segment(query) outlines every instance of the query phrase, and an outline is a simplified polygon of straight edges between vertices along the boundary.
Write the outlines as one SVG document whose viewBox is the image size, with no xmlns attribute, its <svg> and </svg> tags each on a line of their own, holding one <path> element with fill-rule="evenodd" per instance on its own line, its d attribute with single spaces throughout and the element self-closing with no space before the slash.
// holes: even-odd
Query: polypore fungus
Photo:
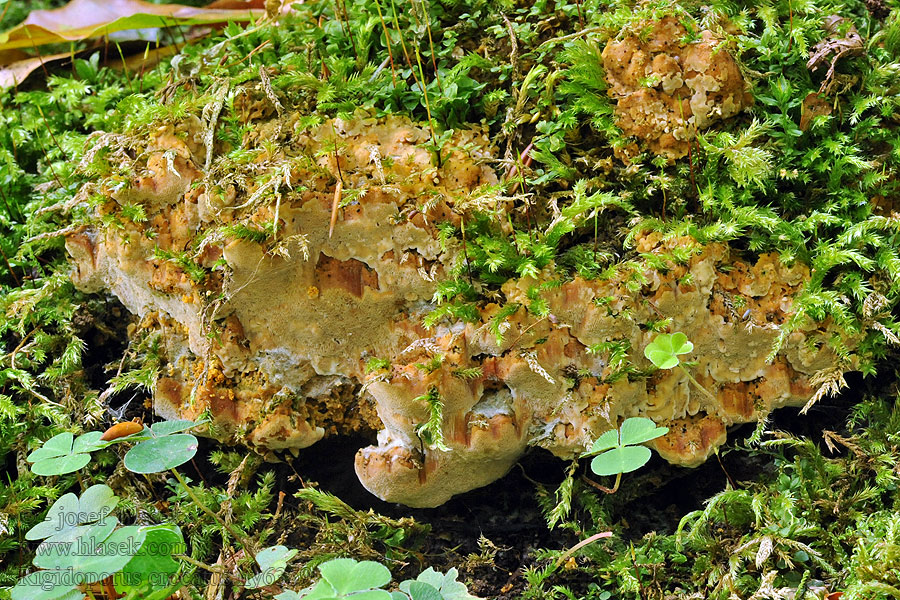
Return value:
<svg viewBox="0 0 900 600">
<path fill-rule="evenodd" d="M 377 431 L 377 443 L 358 452 L 355 468 L 362 483 L 380 498 L 426 508 L 503 476 L 529 446 L 540 446 L 565 459 L 580 454 L 596 437 L 629 416 L 647 416 L 672 431 L 654 445 L 668 461 L 698 465 L 723 441 L 727 426 L 760 419 L 779 406 L 804 404 L 813 394 L 810 377 L 837 362 L 823 341 L 831 333 L 815 324 L 789 335 L 771 365 L 765 360 L 792 310 L 792 298 L 810 276 L 804 266 L 786 267 L 772 254 L 748 263 L 726 246 L 650 234 L 637 238 L 638 252 L 657 256 L 666 269 L 641 268 L 642 285 L 633 286 L 634 263 L 607 280 L 572 279 L 539 292 L 550 312 L 539 318 L 525 308 L 536 286 L 558 276 L 548 267 L 539 278 L 511 279 L 496 294 L 497 302 L 481 306 L 479 323 L 440 323 L 430 330 L 422 326 L 437 285 L 461 252 L 459 244 L 441 244 L 436 221 L 459 222 L 454 199 L 473 198 L 498 179 L 486 162 L 496 154 L 481 129 L 454 132 L 451 155 L 437 168 L 423 146 L 428 130 L 401 118 L 334 120 L 311 130 L 294 129 L 296 117 L 284 116 L 258 126 L 280 141 L 248 163 L 212 162 L 209 173 L 197 166 L 207 161 L 200 121 L 185 120 L 177 137 L 166 127 L 148 140 L 128 140 L 144 156 L 132 190 L 90 184 L 92 190 L 107 197 L 91 225 L 67 237 L 75 283 L 85 290 L 110 290 L 139 318 L 131 337 L 158 335 L 160 370 L 153 397 L 155 412 L 166 417 L 191 417 L 208 408 L 218 437 L 247 444 L 272 457 L 279 451 L 296 452 L 327 436 Z M 642 351 L 655 335 L 644 324 L 664 317 L 694 343 L 692 375 L 715 399 L 698 392 L 681 369 L 651 372 Z M 664 57 L 678 55 L 685 81 L 701 76 L 683 68 L 705 53 L 703 43 L 689 52 L 676 41 L 680 25 L 663 21 L 669 39 L 646 64 L 670 65 Z M 149 218 L 139 223 L 123 218 L 121 206 L 141 202 Z M 522 305 L 499 323 L 490 324 L 504 305 Z M 679 265 L 668 257 L 675 246 L 691 256 Z M 684 88 L 673 74 L 657 93 Z M 335 199 L 339 202 L 334 232 L 329 234 Z M 615 359 L 613 348 L 628 352 L 626 362 Z"/>
</svg>

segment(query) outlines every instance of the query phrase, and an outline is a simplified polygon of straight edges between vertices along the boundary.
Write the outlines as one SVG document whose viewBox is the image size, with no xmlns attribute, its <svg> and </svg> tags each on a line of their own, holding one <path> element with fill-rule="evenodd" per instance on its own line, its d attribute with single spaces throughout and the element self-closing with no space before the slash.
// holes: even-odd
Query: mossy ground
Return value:
<svg viewBox="0 0 900 600">
<path fill-rule="evenodd" d="M 402 113 L 431 124 L 435 167 L 439 169 L 446 130 L 484 122 L 503 151 L 497 169 L 519 178 L 485 194 L 512 200 L 514 235 L 505 235 L 491 213 L 458 203 L 471 216 L 466 257 L 441 289 L 442 306 L 433 318 L 463 319 L 506 279 L 540 272 L 552 264 L 561 276 L 608 277 L 618 269 L 634 273 L 636 287 L 643 269 L 672 267 L 634 251 L 629 242 L 641 231 L 690 236 L 701 242 L 725 241 L 749 256 L 768 251 L 810 265 L 813 274 L 783 335 L 807 321 L 832 321 L 839 333 L 826 342 L 870 378 L 856 381 L 846 419 L 821 425 L 835 405 L 824 399 L 799 423 L 805 438 L 764 426 L 722 452 L 723 465 L 745 465 L 705 490 L 711 496 L 701 507 L 696 496 L 657 517 L 661 502 L 646 491 L 685 474 L 654 466 L 613 497 L 602 497 L 575 479 L 531 477 L 543 484 L 522 485 L 522 508 L 503 506 L 503 519 L 515 535 L 487 530 L 477 550 L 472 527 L 455 529 L 423 512 L 417 524 L 392 507 L 389 517 L 351 510 L 333 497 L 295 489 L 308 483 L 301 458 L 294 474 L 245 458 L 242 452 L 208 448 L 215 476 L 189 470 L 207 504 L 218 508 L 230 495 L 232 516 L 263 545 L 282 541 L 304 550 L 289 570 L 288 584 L 299 589 L 321 561 L 337 554 L 384 560 L 398 575 L 409 575 L 431 564 L 459 567 L 481 596 L 501 598 L 819 598 L 840 590 L 848 598 L 900 598 L 900 413 L 890 344 L 897 334 L 896 304 L 900 279 L 897 170 L 900 152 L 900 16 L 891 2 L 807 0 L 752 3 L 541 1 L 532 2 L 344 0 L 306 3 L 278 24 L 236 25 L 183 49 L 180 58 L 137 75 L 87 60 L 3 94 L 0 118 L 0 310 L 0 449 L 6 468 L 0 483 L 0 585 L 13 585 L 31 560 L 23 534 L 59 494 L 108 479 L 127 497 L 119 513 L 146 522 L 175 521 L 185 530 L 193 559 L 210 563 L 233 552 L 234 542 L 168 479 L 140 479 L 114 468 L 119 459 L 108 451 L 92 472 L 46 479 L 30 475 L 23 456 L 57 431 L 101 429 L 112 419 L 99 394 L 106 384 L 100 365 L 122 359 L 121 309 L 107 299 L 79 294 L 68 281 L 59 231 L 94 218 L 90 201 L 61 212 L 87 179 L 127 180 L 129 171 L 97 154 L 81 169 L 87 135 L 97 130 L 136 134 L 201 112 L 222 80 L 238 85 L 259 80 L 260 65 L 268 69 L 273 93 L 312 124 L 334 115 Z M 671 161 L 644 152 L 624 165 L 612 151 L 632 144 L 615 125 L 614 104 L 606 92 L 601 49 L 626 26 L 639 33 L 648 20 L 675 14 L 689 31 L 712 30 L 738 61 L 756 102 L 750 109 L 698 137 L 689 157 Z M 850 20 L 863 40 L 862 47 L 837 60 L 831 85 L 806 66 L 811 52 L 827 35 L 824 19 L 833 13 Z M 244 136 L 252 126 L 226 101 L 216 136 L 236 166 L 244 161 Z M 557 570 L 553 564 L 562 549 L 607 528 L 617 535 L 592 545 Z M 828 109 L 802 126 L 805 100 L 824 84 Z M 198 598 L 209 579 L 201 569 L 188 578 L 187 588 Z M 134 395 L 136 407 L 146 394 L 135 384 L 113 399 L 117 407 Z M 492 510 L 491 495 L 474 493 L 475 512 Z M 536 501 L 556 528 L 534 521 Z M 564 220 L 551 226 L 551 202 L 563 209 Z M 461 241 L 461 229 L 445 223 L 445 238 Z M 135 347 L 130 358 L 139 372 L 142 356 Z M 715 465 L 685 477 L 715 473 Z"/>
</svg>

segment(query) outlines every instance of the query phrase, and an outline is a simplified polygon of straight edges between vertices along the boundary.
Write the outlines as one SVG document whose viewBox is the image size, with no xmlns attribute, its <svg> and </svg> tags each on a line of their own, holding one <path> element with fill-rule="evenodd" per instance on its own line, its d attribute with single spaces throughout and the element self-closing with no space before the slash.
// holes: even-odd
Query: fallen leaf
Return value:
<svg viewBox="0 0 900 600">
<path fill-rule="evenodd" d="M 58 62 L 71 59 L 72 54 L 68 52 L 34 58 L 29 58 L 13 62 L 0 70 L 0 89 L 5 89 L 13 87 L 23 83 L 28 76 L 43 65 L 45 67 L 56 64 Z"/>
<path fill-rule="evenodd" d="M 31 56 L 20 50 L 2 50 L 0 53 L 0 64 L 10 64 L 14 62 L 26 59 Z"/>
<path fill-rule="evenodd" d="M 52 43 L 69 42 L 104 36 L 117 31 L 215 23 L 227 21 L 244 21 L 265 17 L 265 12 L 257 9 L 217 9 L 199 8 L 175 4 L 159 5 L 141 0 L 74 0 L 60 9 L 32 11 L 23 23 L 0 35 L 0 51 L 19 48 L 29 48 Z"/>
<path fill-rule="evenodd" d="M 824 27 L 828 35 L 814 46 L 807 67 L 813 73 L 826 64 L 830 65 L 820 89 L 820 93 L 828 91 L 835 76 L 835 69 L 838 61 L 843 57 L 864 54 L 864 41 L 851 21 L 837 15 L 831 15 L 825 19 Z"/>
<path fill-rule="evenodd" d="M 801 131 L 806 131 L 811 121 L 816 117 L 824 115 L 830 115 L 832 111 L 831 103 L 823 99 L 815 92 L 810 92 L 803 101 L 802 106 L 802 110 L 800 124 Z"/>
</svg>

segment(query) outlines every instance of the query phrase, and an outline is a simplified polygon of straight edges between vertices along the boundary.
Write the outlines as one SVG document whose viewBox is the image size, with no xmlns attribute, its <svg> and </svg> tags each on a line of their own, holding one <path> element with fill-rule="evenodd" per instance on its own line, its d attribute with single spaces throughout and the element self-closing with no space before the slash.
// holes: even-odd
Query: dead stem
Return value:
<svg viewBox="0 0 900 600">
<path fill-rule="evenodd" d="M 425 20 L 433 66 L 435 77 L 440 91 L 443 95 L 443 89 L 436 60 L 436 56 L 434 48 L 429 16 L 425 5 L 425 1 L 421 0 L 422 9 L 425 16 Z"/>
<path fill-rule="evenodd" d="M 380 5 L 379 0 L 374 0 L 385 37 L 385 42 L 387 46 L 392 73 L 392 80 L 394 85 L 396 86 L 396 70 L 391 46 L 392 44 L 389 33 L 385 23 Z"/>
</svg>

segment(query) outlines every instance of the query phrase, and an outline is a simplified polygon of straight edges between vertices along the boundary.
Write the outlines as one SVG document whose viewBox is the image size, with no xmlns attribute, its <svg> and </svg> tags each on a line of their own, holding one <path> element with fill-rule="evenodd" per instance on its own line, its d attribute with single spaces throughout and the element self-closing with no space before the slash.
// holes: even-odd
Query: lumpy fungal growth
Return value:
<svg viewBox="0 0 900 600">
<path fill-rule="evenodd" d="M 733 117 L 753 101 L 738 66 L 722 40 L 717 39 L 711 31 L 691 32 L 673 15 L 654 22 L 639 22 L 620 39 L 608 42 L 602 54 L 611 96 L 616 100 L 616 123 L 626 135 L 634 136 L 653 152 L 675 160 L 687 155 L 691 141 L 697 133 L 721 120 Z M 618 157 L 626 159 L 640 151 L 635 145 L 616 149 Z M 689 41 L 689 33 L 697 38 Z"/>
</svg>

